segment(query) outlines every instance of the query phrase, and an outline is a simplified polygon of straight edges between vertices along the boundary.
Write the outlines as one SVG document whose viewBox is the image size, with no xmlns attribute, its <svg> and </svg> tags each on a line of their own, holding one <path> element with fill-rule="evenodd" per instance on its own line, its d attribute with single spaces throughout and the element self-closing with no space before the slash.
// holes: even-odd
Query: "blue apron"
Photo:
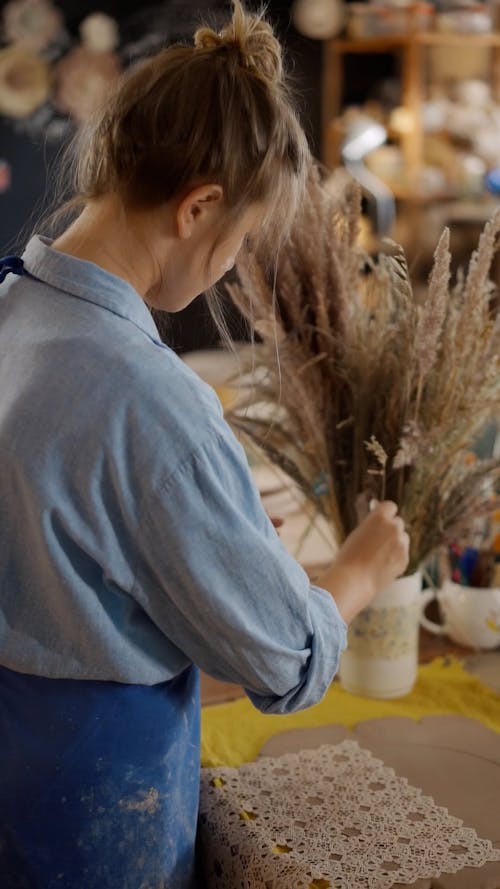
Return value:
<svg viewBox="0 0 500 889">
<path fill-rule="evenodd" d="M 197 885 L 194 870 L 195 839 L 199 790 L 199 672 L 192 666 L 168 683 L 146 686 L 83 680 L 51 679 L 22 674 L 0 667 L 0 888 L 5 889 L 191 889 Z"/>
</svg>

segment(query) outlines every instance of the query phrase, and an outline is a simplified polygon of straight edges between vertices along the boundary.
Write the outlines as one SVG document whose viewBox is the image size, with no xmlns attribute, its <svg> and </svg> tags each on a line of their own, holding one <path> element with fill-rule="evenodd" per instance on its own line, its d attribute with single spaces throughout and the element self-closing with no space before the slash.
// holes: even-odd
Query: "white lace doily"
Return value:
<svg viewBox="0 0 500 889">
<path fill-rule="evenodd" d="M 500 860 L 500 852 L 427 796 L 352 740 L 346 740 L 337 745 L 327 745 L 275 758 L 264 758 L 238 768 L 202 769 L 200 812 L 200 831 L 207 889 L 388 889 L 396 883 L 412 883 L 418 879 L 435 877 L 444 872 L 454 873 L 467 866 L 480 867 L 488 861 Z"/>
</svg>

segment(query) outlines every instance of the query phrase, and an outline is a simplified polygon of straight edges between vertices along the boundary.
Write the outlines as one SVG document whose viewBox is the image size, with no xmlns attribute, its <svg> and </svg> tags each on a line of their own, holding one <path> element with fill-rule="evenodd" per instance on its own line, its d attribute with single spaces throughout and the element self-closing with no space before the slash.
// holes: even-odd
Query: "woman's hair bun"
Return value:
<svg viewBox="0 0 500 889">
<path fill-rule="evenodd" d="M 283 76 L 282 56 L 280 43 L 274 35 L 272 27 L 263 17 L 263 13 L 256 14 L 247 12 L 239 0 L 233 0 L 233 18 L 219 33 L 208 27 L 201 27 L 196 31 L 194 41 L 197 49 L 224 50 L 232 55 L 236 55 L 241 66 L 249 69 L 266 81 L 275 84 L 281 83 Z"/>
</svg>

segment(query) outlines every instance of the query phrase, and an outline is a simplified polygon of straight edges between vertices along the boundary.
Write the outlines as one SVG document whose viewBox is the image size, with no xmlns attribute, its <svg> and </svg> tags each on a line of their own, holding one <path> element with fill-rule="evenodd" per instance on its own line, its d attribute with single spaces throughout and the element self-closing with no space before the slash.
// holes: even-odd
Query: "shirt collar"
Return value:
<svg viewBox="0 0 500 889">
<path fill-rule="evenodd" d="M 26 271 L 36 278 L 73 296 L 87 300 L 133 323 L 155 340 L 161 342 L 159 332 L 147 306 L 132 285 L 123 279 L 103 269 L 96 264 L 86 260 L 82 260 L 52 248 L 50 239 L 36 234 L 30 240 L 22 256 Z"/>
</svg>

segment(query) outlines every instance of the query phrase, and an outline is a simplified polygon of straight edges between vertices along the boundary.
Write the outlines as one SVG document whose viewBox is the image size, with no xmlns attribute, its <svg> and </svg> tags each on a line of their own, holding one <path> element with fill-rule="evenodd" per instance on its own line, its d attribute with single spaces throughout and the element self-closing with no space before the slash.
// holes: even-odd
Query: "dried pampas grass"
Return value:
<svg viewBox="0 0 500 889">
<path fill-rule="evenodd" d="M 466 273 L 450 288 L 449 231 L 444 232 L 437 247 L 425 301 L 419 305 L 414 297 L 403 250 L 388 240 L 375 260 L 363 253 L 357 243 L 361 204 L 357 189 L 349 182 L 340 195 L 331 193 L 313 170 L 305 200 L 274 271 L 267 269 L 254 254 L 240 255 L 237 267 L 239 282 L 226 288 L 261 340 L 256 346 L 257 382 L 242 390 L 242 397 L 227 419 L 297 482 L 304 493 L 331 524 L 338 543 L 360 522 L 373 498 L 395 499 L 411 533 L 411 573 L 434 548 L 480 513 L 492 508 L 492 491 L 500 476 L 500 460 L 472 461 L 469 455 L 475 437 L 500 410 L 500 317 L 498 299 L 495 304 L 489 275 L 500 234 L 500 211 L 488 222 Z M 264 404 L 274 412 L 272 422 L 263 419 L 254 406 Z"/>
</svg>

